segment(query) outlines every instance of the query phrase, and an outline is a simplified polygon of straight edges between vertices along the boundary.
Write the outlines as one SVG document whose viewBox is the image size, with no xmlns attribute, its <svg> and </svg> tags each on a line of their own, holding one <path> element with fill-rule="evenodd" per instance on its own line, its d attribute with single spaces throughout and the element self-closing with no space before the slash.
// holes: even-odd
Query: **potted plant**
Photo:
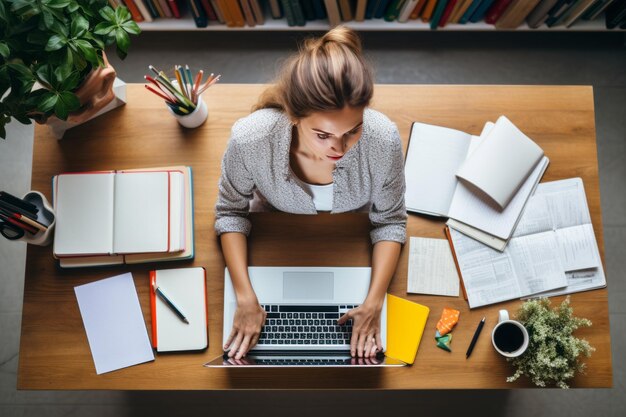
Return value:
<svg viewBox="0 0 626 417">
<path fill-rule="evenodd" d="M 30 124 L 32 119 L 44 124 L 51 116 L 65 121 L 73 113 L 76 122 L 85 121 L 113 99 L 112 88 L 115 72 L 108 64 L 104 50 L 106 46 L 115 43 L 118 56 L 122 59 L 126 57 L 130 43 L 130 36 L 141 33 L 126 7 L 118 7 L 114 10 L 107 5 L 107 0 L 0 0 L 0 137 L 6 138 L 5 126 L 12 117 L 24 124 Z"/>
<path fill-rule="evenodd" d="M 584 372 L 585 364 L 580 361 L 581 356 L 589 357 L 595 349 L 585 340 L 573 336 L 573 332 L 581 327 L 588 327 L 592 324 L 589 319 L 574 317 L 568 296 L 556 309 L 550 309 L 550 301 L 546 298 L 526 301 L 519 310 L 516 318 L 527 328 L 529 335 L 529 345 L 525 353 L 518 357 L 506 359 L 516 368 L 515 374 L 506 379 L 511 383 L 523 375 L 530 378 L 535 385 L 543 387 L 550 385 L 555 385 L 561 388 L 568 388 L 567 381 L 574 377 L 577 372 Z"/>
</svg>

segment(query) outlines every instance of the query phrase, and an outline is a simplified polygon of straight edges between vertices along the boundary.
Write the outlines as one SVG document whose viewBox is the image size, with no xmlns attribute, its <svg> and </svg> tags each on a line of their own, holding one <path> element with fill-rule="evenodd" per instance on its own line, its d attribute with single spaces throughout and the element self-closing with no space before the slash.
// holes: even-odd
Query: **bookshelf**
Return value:
<svg viewBox="0 0 626 417">
<path fill-rule="evenodd" d="M 152 22 L 142 22 L 138 24 L 143 31 L 273 31 L 327 31 L 330 27 L 328 19 L 308 21 L 305 26 L 288 26 L 285 18 L 273 19 L 266 9 L 265 24 L 252 27 L 248 26 L 240 27 L 231 27 L 212 21 L 204 28 L 197 28 L 189 12 L 184 10 L 181 19 L 156 19 Z M 613 29 L 606 29 L 604 13 L 593 21 L 580 20 L 568 29 L 564 25 L 549 27 L 544 25 L 536 29 L 530 28 L 526 23 L 515 29 L 496 29 L 494 25 L 483 22 L 460 24 L 449 24 L 442 28 L 438 28 L 434 31 L 466 31 L 470 32 L 493 31 L 505 32 L 520 31 L 563 32 L 621 32 L 626 34 L 626 30 L 617 28 Z M 429 23 L 425 23 L 420 20 L 410 20 L 404 24 L 396 21 L 388 22 L 383 19 L 369 19 L 361 22 L 354 21 L 344 22 L 344 25 L 359 31 L 431 31 Z"/>
</svg>

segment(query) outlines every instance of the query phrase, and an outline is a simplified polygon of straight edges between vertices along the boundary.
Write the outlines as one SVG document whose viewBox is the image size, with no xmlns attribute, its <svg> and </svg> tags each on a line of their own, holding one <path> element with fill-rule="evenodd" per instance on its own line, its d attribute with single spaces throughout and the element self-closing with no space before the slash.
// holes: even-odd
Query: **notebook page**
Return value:
<svg viewBox="0 0 626 417">
<path fill-rule="evenodd" d="M 69 174 L 57 175 L 54 197 L 56 216 L 56 223 L 54 243 L 54 254 L 59 257 L 77 255 L 108 254 L 112 252 L 113 230 L 113 202 L 114 172 L 103 172 L 101 173 Z"/>
<path fill-rule="evenodd" d="M 158 351 L 203 350 L 207 345 L 207 330 L 205 273 L 203 268 L 182 268 L 180 269 L 157 270 L 155 282 L 179 308 L 188 319 L 189 324 L 183 322 L 166 304 L 160 297 L 155 297 L 156 305 L 157 343 Z"/>
<path fill-rule="evenodd" d="M 114 224 L 113 249 L 115 253 L 132 253 L 167 252 L 169 245 L 169 217 L 168 213 L 170 201 L 169 182 L 169 172 L 125 172 L 116 174 L 115 185 Z"/>
<path fill-rule="evenodd" d="M 501 239 L 506 240 L 510 238 L 532 191 L 542 176 L 548 164 L 548 158 L 544 156 L 542 161 L 538 164 L 511 201 L 505 209 L 501 210 L 474 193 L 460 181 L 450 208 L 449 217 L 495 236 Z"/>
<path fill-rule="evenodd" d="M 121 275 L 78 286 L 74 288 L 97 374 L 101 374 L 145 362 L 154 360 L 154 355 L 151 347 L 133 279 L 130 273 Z"/>
<path fill-rule="evenodd" d="M 410 237 L 410 244 L 407 293 L 411 293 L 450 296 L 458 297 L 459 293 L 459 279 L 448 241 L 445 239 L 437 239 L 417 237 Z"/>
<path fill-rule="evenodd" d="M 543 150 L 537 145 L 504 116 L 500 116 L 495 125 L 487 137 L 466 162 L 461 166 L 456 175 L 470 186 L 475 187 L 484 193 L 483 198 L 489 198 L 501 209 L 506 207 L 540 160 L 543 155 Z"/>
<path fill-rule="evenodd" d="M 471 138 L 469 134 L 456 130 L 417 122 L 412 125 L 410 140 L 405 163 L 406 194 L 405 198 L 407 210 L 420 212 L 447 217 L 452 198 L 458 181 L 455 176 L 460 166 L 466 158 Z"/>
<path fill-rule="evenodd" d="M 562 267 L 554 233 L 544 233 L 512 239 L 503 252 L 499 252 L 484 245 L 451 228 L 450 232 L 468 299 L 469 307 L 473 308 L 531 295 L 567 286 L 567 279 Z"/>
</svg>

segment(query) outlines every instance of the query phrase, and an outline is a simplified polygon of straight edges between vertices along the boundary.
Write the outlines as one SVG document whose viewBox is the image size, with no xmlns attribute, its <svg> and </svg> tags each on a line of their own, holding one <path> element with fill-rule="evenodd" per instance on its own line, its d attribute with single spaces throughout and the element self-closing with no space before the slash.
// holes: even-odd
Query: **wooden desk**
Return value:
<svg viewBox="0 0 626 417">
<path fill-rule="evenodd" d="M 400 369 L 208 370 L 202 364 L 221 354 L 224 262 L 213 229 L 219 169 L 232 123 L 249 113 L 263 85 L 215 85 L 206 96 L 210 120 L 196 130 L 182 130 L 160 101 L 139 85 L 128 86 L 128 104 L 69 132 L 62 141 L 57 141 L 43 128 L 37 127 L 34 152 L 32 187 L 50 196 L 50 178 L 58 172 L 132 168 L 184 164 L 194 167 L 196 254 L 194 262 L 111 267 L 98 269 L 60 270 L 51 256 L 51 247 L 28 246 L 18 381 L 19 389 L 139 389 L 364 388 L 387 389 L 439 388 L 508 388 L 530 386 L 526 379 L 510 385 L 504 379 L 513 373 L 508 364 L 491 348 L 489 335 L 497 319 L 497 309 L 506 308 L 514 312 L 521 302 L 515 301 L 470 311 L 464 299 L 406 294 L 408 250 L 405 246 L 389 292 L 429 306 L 431 313 L 414 366 Z M 543 181 L 582 176 L 600 252 L 604 255 L 594 121 L 593 94 L 592 87 L 486 86 L 404 86 L 378 85 L 373 106 L 396 121 L 406 148 L 411 121 L 418 120 L 478 134 L 485 122 L 504 114 L 538 143 L 552 160 Z M 148 270 L 153 269 L 192 266 L 206 266 L 208 275 L 210 348 L 202 353 L 157 355 L 157 361 L 102 375 L 97 377 L 72 287 L 128 271 L 132 271 L 148 329 L 149 325 Z M 249 258 L 252 265 L 366 266 L 370 264 L 369 223 L 365 214 L 299 216 L 276 213 L 254 214 Z M 573 380 L 573 387 L 611 387 L 612 379 L 607 289 L 572 295 L 575 314 L 592 319 L 593 327 L 577 332 L 597 349 L 588 363 L 588 373 Z M 435 347 L 433 329 L 445 305 L 461 310 L 460 322 L 454 331 L 451 354 Z M 408 236 L 443 237 L 443 222 L 409 215 Z M 470 360 L 465 360 L 465 351 L 481 316 L 487 316 L 487 323 Z"/>
</svg>

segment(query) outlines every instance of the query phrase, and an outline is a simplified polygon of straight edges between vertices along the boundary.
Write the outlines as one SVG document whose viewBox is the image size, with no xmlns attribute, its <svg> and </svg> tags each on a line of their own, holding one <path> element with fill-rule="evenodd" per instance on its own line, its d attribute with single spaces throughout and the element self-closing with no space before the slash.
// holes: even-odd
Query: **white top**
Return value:
<svg viewBox="0 0 626 417">
<path fill-rule="evenodd" d="M 293 176 L 308 194 L 312 197 L 315 208 L 318 211 L 332 211 L 333 203 L 333 189 L 334 183 L 322 185 L 309 184 L 303 181 L 290 169 Z"/>
</svg>

